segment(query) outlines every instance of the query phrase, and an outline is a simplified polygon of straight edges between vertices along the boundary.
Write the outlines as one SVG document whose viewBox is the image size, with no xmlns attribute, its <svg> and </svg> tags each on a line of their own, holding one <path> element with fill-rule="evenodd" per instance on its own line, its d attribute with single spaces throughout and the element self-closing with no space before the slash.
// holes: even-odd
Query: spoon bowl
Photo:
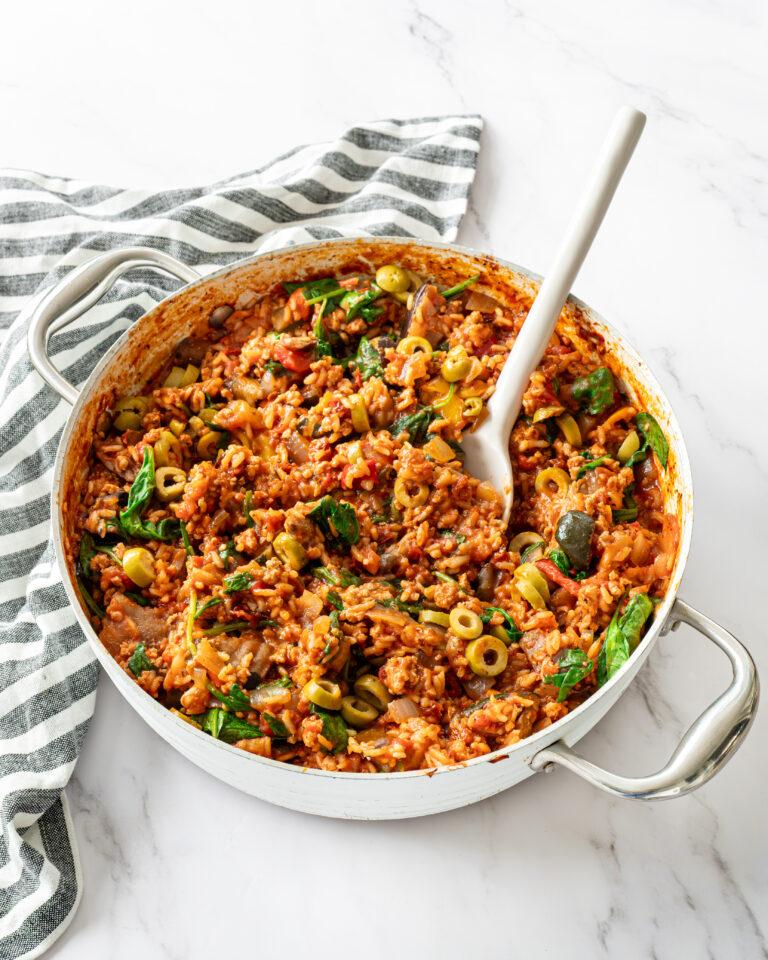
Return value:
<svg viewBox="0 0 768 960">
<path fill-rule="evenodd" d="M 488 402 L 486 419 L 475 432 L 464 435 L 462 443 L 465 453 L 465 469 L 471 474 L 490 483 L 504 500 L 503 519 L 508 522 L 514 499 L 514 475 L 509 453 L 509 436 L 519 413 L 525 389 L 545 350 L 572 285 L 595 237 L 645 125 L 646 116 L 635 108 L 623 107 L 617 113 L 594 168 L 592 176 L 562 241 L 551 269 L 544 280 L 500 374 L 494 393 Z"/>
</svg>

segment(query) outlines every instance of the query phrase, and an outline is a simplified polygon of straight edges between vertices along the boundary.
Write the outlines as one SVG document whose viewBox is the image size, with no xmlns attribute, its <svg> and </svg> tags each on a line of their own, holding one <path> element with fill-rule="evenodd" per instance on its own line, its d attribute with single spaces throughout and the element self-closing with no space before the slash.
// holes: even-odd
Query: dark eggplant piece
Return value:
<svg viewBox="0 0 768 960">
<path fill-rule="evenodd" d="M 491 601 L 494 597 L 498 579 L 498 572 L 491 563 L 486 563 L 480 569 L 478 577 L 476 592 L 477 597 L 481 600 L 487 602 Z"/>
<path fill-rule="evenodd" d="M 179 363 L 187 364 L 191 363 L 199 367 L 211 345 L 209 340 L 194 337 L 190 337 L 183 340 L 178 346 L 176 352 L 176 357 Z"/>
<path fill-rule="evenodd" d="M 400 339 L 410 336 L 417 336 L 426 338 L 434 347 L 444 339 L 444 332 L 437 322 L 438 312 L 443 300 L 436 286 L 426 283 L 420 286 L 414 294 L 412 305 L 400 327 Z"/>
<path fill-rule="evenodd" d="M 574 567 L 578 570 L 585 570 L 589 564 L 591 553 L 591 540 L 595 525 L 594 519 L 581 511 L 574 510 L 563 514 L 559 519 L 555 533 L 556 539 L 568 557 Z"/>
<path fill-rule="evenodd" d="M 209 326 L 215 329 L 220 329 L 231 315 L 234 311 L 233 307 L 225 304 L 217 307 L 212 311 L 209 317 Z"/>
</svg>

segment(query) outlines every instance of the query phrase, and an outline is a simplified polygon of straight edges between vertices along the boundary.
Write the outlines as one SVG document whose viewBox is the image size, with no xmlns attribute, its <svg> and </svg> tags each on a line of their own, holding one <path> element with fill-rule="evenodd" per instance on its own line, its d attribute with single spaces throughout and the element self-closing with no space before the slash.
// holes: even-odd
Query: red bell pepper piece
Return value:
<svg viewBox="0 0 768 960">
<path fill-rule="evenodd" d="M 287 369 L 293 372 L 300 373 L 305 373 L 310 369 L 311 359 L 309 355 L 297 350 L 290 349 L 282 345 L 278 342 L 275 346 L 273 352 L 274 358 L 278 361 Z"/>
<path fill-rule="evenodd" d="M 547 578 L 561 587 L 574 596 L 578 596 L 580 591 L 580 584 L 576 581 L 568 577 L 558 568 L 554 562 L 548 559 L 537 560 L 535 565 Z"/>
<path fill-rule="evenodd" d="M 288 302 L 288 306 L 291 311 L 291 315 L 301 320 L 305 320 L 309 318 L 312 308 L 306 301 L 302 288 L 297 288 L 290 296 Z"/>
</svg>

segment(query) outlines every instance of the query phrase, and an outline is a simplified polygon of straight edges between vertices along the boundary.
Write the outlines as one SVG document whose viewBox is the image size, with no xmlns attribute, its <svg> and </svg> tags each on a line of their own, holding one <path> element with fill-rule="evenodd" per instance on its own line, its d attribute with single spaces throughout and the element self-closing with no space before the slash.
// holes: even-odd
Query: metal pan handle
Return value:
<svg viewBox="0 0 768 960">
<path fill-rule="evenodd" d="M 623 777 L 603 769 L 580 757 L 561 741 L 539 751 L 528 763 L 536 771 L 547 771 L 559 764 L 608 793 L 629 799 L 652 800 L 675 798 L 695 790 L 714 776 L 740 746 L 756 713 L 759 695 L 759 682 L 754 662 L 745 647 L 729 632 L 678 598 L 674 604 L 662 634 L 677 629 L 680 623 L 687 623 L 718 646 L 730 659 L 733 675 L 730 685 L 699 717 L 687 731 L 665 766 L 655 774 L 644 777 Z"/>
<path fill-rule="evenodd" d="M 70 272 L 41 299 L 31 314 L 27 338 L 29 356 L 32 364 L 45 382 L 70 404 L 75 404 L 79 392 L 62 377 L 49 358 L 47 348 L 49 336 L 78 318 L 103 297 L 122 274 L 137 268 L 154 268 L 186 283 L 200 279 L 198 272 L 167 254 L 150 248 L 135 247 L 112 251 L 93 258 Z"/>
</svg>

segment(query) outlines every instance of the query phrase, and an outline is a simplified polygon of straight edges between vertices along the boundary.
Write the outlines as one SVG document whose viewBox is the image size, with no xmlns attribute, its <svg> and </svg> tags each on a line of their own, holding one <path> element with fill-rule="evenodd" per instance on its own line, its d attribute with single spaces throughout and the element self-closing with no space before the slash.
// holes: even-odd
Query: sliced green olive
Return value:
<svg viewBox="0 0 768 960">
<path fill-rule="evenodd" d="M 200 419 L 204 424 L 209 425 L 213 424 L 218 411 L 215 407 L 205 407 L 198 415 Z"/>
<path fill-rule="evenodd" d="M 113 425 L 115 429 L 121 432 L 128 430 L 140 430 L 142 426 L 142 420 L 141 416 L 134 412 L 124 411 L 118 414 L 113 421 Z"/>
<path fill-rule="evenodd" d="M 449 616 L 449 620 L 451 629 L 457 636 L 463 639 L 472 640 L 480 636 L 482 632 L 483 626 L 480 616 L 467 608 L 463 606 L 457 606 L 452 609 Z"/>
<path fill-rule="evenodd" d="M 197 452 L 200 457 L 205 460 L 213 460 L 216 456 L 221 438 L 221 433 L 209 430 L 202 435 L 197 444 Z"/>
<path fill-rule="evenodd" d="M 307 554 L 300 542 L 293 536 L 284 532 L 280 532 L 275 538 L 273 542 L 273 548 L 279 559 L 288 566 L 297 571 L 302 569 L 307 561 Z"/>
<path fill-rule="evenodd" d="M 370 702 L 350 694 L 342 699 L 341 713 L 344 720 L 351 726 L 358 729 L 362 729 L 375 721 L 379 714 L 376 708 Z"/>
<path fill-rule="evenodd" d="M 181 446 L 177 437 L 169 430 L 164 430 L 159 439 L 153 444 L 155 465 L 157 467 L 170 466 L 170 454 L 173 453 L 176 459 L 180 462 L 182 454 Z"/>
<path fill-rule="evenodd" d="M 185 369 L 174 365 L 162 384 L 164 388 L 177 388 L 182 386 L 185 374 Z"/>
<path fill-rule="evenodd" d="M 127 396 L 117 401 L 114 406 L 114 410 L 116 414 L 127 413 L 135 414 L 141 419 L 147 411 L 150 405 L 150 401 L 147 397 L 141 396 Z"/>
<path fill-rule="evenodd" d="M 409 289 L 410 285 L 410 278 L 407 272 L 402 268 L 393 264 L 388 264 L 379 268 L 376 273 L 376 284 L 383 290 L 388 293 L 403 293 Z"/>
<path fill-rule="evenodd" d="M 637 431 L 633 430 L 629 432 L 620 446 L 617 453 L 617 459 L 623 464 L 627 462 L 640 448 L 640 440 Z"/>
<path fill-rule="evenodd" d="M 389 702 L 390 696 L 384 685 L 378 678 L 371 674 L 364 674 L 355 681 L 354 688 L 355 694 L 373 706 L 379 711 L 385 711 Z"/>
<path fill-rule="evenodd" d="M 153 556 L 147 549 L 140 547 L 134 547 L 125 551 L 122 560 L 123 569 L 127 576 L 138 586 L 142 588 L 149 586 L 155 580 L 155 573 Z"/>
<path fill-rule="evenodd" d="M 180 468 L 168 466 L 157 468 L 155 475 L 155 482 L 157 497 L 164 502 L 169 502 L 177 499 L 182 496 L 187 479 L 186 473 Z"/>
<path fill-rule="evenodd" d="M 457 382 L 465 377 L 469 371 L 471 366 L 471 361 L 464 347 L 459 346 L 451 349 L 447 354 L 441 366 L 441 373 L 444 379 L 450 383 Z"/>
<path fill-rule="evenodd" d="M 468 644 L 465 654 L 472 670 L 476 675 L 486 677 L 493 677 L 503 672 L 507 665 L 508 659 L 508 651 L 504 643 L 496 637 L 487 634 L 479 637 Z"/>
<path fill-rule="evenodd" d="M 446 628 L 450 625 L 450 619 L 449 615 L 441 611 L 423 610 L 419 615 L 420 622 L 429 624 L 433 624 L 441 627 Z"/>
<path fill-rule="evenodd" d="M 316 705 L 324 709 L 337 710 L 341 707 L 342 701 L 342 696 L 341 689 L 338 684 L 326 679 L 312 679 L 304 687 L 302 692 L 305 698 Z"/>
<path fill-rule="evenodd" d="M 182 377 L 181 386 L 187 386 L 196 382 L 200 374 L 200 369 L 192 364 L 189 364 L 184 371 Z"/>
</svg>

